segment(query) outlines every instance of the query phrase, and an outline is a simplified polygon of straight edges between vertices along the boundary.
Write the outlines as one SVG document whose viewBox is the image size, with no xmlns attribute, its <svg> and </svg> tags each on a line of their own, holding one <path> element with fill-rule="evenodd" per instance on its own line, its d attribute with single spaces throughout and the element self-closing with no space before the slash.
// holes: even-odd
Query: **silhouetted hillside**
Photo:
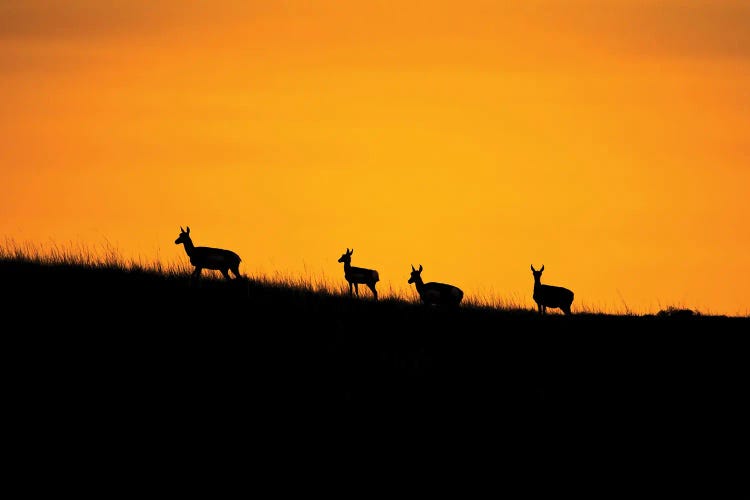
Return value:
<svg viewBox="0 0 750 500">
<path fill-rule="evenodd" d="M 144 417 L 177 427 L 203 421 L 220 429 L 252 421 L 278 422 L 338 410 L 362 410 L 402 416 L 416 410 L 422 414 L 520 422 L 549 426 L 567 414 L 583 414 L 600 423 L 612 418 L 641 421 L 645 416 L 719 413 L 736 416 L 745 402 L 750 371 L 746 359 L 750 318 L 580 315 L 539 317 L 534 311 L 508 311 L 485 308 L 443 309 L 394 300 L 375 301 L 241 280 L 229 282 L 205 278 L 195 287 L 188 277 L 129 270 L 0 261 L 6 335 L 19 345 L 14 351 L 20 370 L 14 379 L 19 396 L 40 411 L 35 416 L 82 409 L 139 423 Z"/>
</svg>

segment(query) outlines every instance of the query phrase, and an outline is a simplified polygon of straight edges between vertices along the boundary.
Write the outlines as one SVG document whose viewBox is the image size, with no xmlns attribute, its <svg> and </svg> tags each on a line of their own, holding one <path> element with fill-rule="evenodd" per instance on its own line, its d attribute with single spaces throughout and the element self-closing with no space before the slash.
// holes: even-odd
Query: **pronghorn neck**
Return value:
<svg viewBox="0 0 750 500">
<path fill-rule="evenodd" d="M 352 268 L 350 259 L 346 260 L 344 260 L 344 269 L 345 273 L 348 273 L 351 269 Z"/>
<path fill-rule="evenodd" d="M 420 295 L 423 289 L 424 285 L 423 279 L 421 277 L 421 276 L 417 276 L 414 280 L 415 287 Z"/>
<path fill-rule="evenodd" d="M 195 247 L 190 237 L 188 236 L 183 243 L 186 252 L 188 256 L 191 256 Z"/>
<path fill-rule="evenodd" d="M 534 288 L 540 287 L 542 286 L 541 281 L 541 272 L 534 271 L 533 275 L 534 283 Z"/>
</svg>

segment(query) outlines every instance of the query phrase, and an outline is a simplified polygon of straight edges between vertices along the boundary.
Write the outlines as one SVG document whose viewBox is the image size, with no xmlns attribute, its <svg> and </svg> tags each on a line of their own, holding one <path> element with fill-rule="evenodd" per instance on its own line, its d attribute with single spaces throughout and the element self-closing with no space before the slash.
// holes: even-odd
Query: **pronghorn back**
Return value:
<svg viewBox="0 0 750 500">
<path fill-rule="evenodd" d="M 193 253 L 190 257 L 191 264 L 196 265 L 200 265 L 207 269 L 218 270 L 224 267 L 229 266 L 239 265 L 241 259 L 239 255 L 232 251 L 224 249 L 200 246 L 202 247 L 195 247 Z"/>
<path fill-rule="evenodd" d="M 355 282 L 360 284 L 375 283 L 379 281 L 379 275 L 376 270 L 359 267 L 350 266 L 345 269 L 345 279 L 348 281 Z"/>
</svg>

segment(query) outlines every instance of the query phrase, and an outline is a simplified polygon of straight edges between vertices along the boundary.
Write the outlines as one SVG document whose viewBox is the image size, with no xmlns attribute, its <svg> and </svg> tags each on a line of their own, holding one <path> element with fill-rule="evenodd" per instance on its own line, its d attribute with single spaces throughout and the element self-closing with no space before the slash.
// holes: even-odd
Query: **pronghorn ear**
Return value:
<svg viewBox="0 0 750 500">
<path fill-rule="evenodd" d="M 352 248 L 349 253 L 349 255 L 352 255 L 354 250 L 352 249 L 354 248 Z"/>
<path fill-rule="evenodd" d="M 190 229 L 188 225 L 187 228 L 186 233 L 190 234 L 188 233 L 190 233 Z"/>
<path fill-rule="evenodd" d="M 421 273 L 423 269 L 423 268 L 421 264 L 420 263 L 419 270 Z"/>
<path fill-rule="evenodd" d="M 183 233 L 184 233 L 184 228 L 183 230 L 182 226 L 180 226 L 180 232 Z"/>
<path fill-rule="evenodd" d="M 536 272 L 535 268 L 534 270 L 533 264 L 529 267 L 531 267 L 532 272 Z"/>
<path fill-rule="evenodd" d="M 541 269 L 540 267 L 540 271 L 541 273 L 544 269 L 544 265 L 542 265 Z"/>
<path fill-rule="evenodd" d="M 412 264 L 411 267 L 413 272 L 416 271 L 416 270 Z"/>
</svg>

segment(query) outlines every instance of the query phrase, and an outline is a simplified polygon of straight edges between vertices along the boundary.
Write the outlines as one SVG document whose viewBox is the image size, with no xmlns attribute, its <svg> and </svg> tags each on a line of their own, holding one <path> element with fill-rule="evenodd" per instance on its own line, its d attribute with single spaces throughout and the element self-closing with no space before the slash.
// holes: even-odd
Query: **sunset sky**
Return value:
<svg viewBox="0 0 750 500">
<path fill-rule="evenodd" d="M 114 245 L 124 257 L 169 263 L 187 261 L 183 248 L 173 244 L 181 226 L 190 226 L 194 244 L 230 248 L 241 255 L 243 273 L 313 276 L 344 284 L 340 254 L 353 247 L 352 265 L 379 269 L 381 294 L 416 292 L 407 282 L 412 266 L 424 265 L 423 279 L 457 284 L 470 297 L 494 297 L 532 307 L 532 266 L 546 266 L 542 281 L 574 290 L 573 310 L 646 313 L 670 306 L 689 307 L 706 314 L 749 315 L 750 307 L 750 3 L 746 0 L 288 1 L 0 0 L 0 238 L 46 245 Z"/>
</svg>

